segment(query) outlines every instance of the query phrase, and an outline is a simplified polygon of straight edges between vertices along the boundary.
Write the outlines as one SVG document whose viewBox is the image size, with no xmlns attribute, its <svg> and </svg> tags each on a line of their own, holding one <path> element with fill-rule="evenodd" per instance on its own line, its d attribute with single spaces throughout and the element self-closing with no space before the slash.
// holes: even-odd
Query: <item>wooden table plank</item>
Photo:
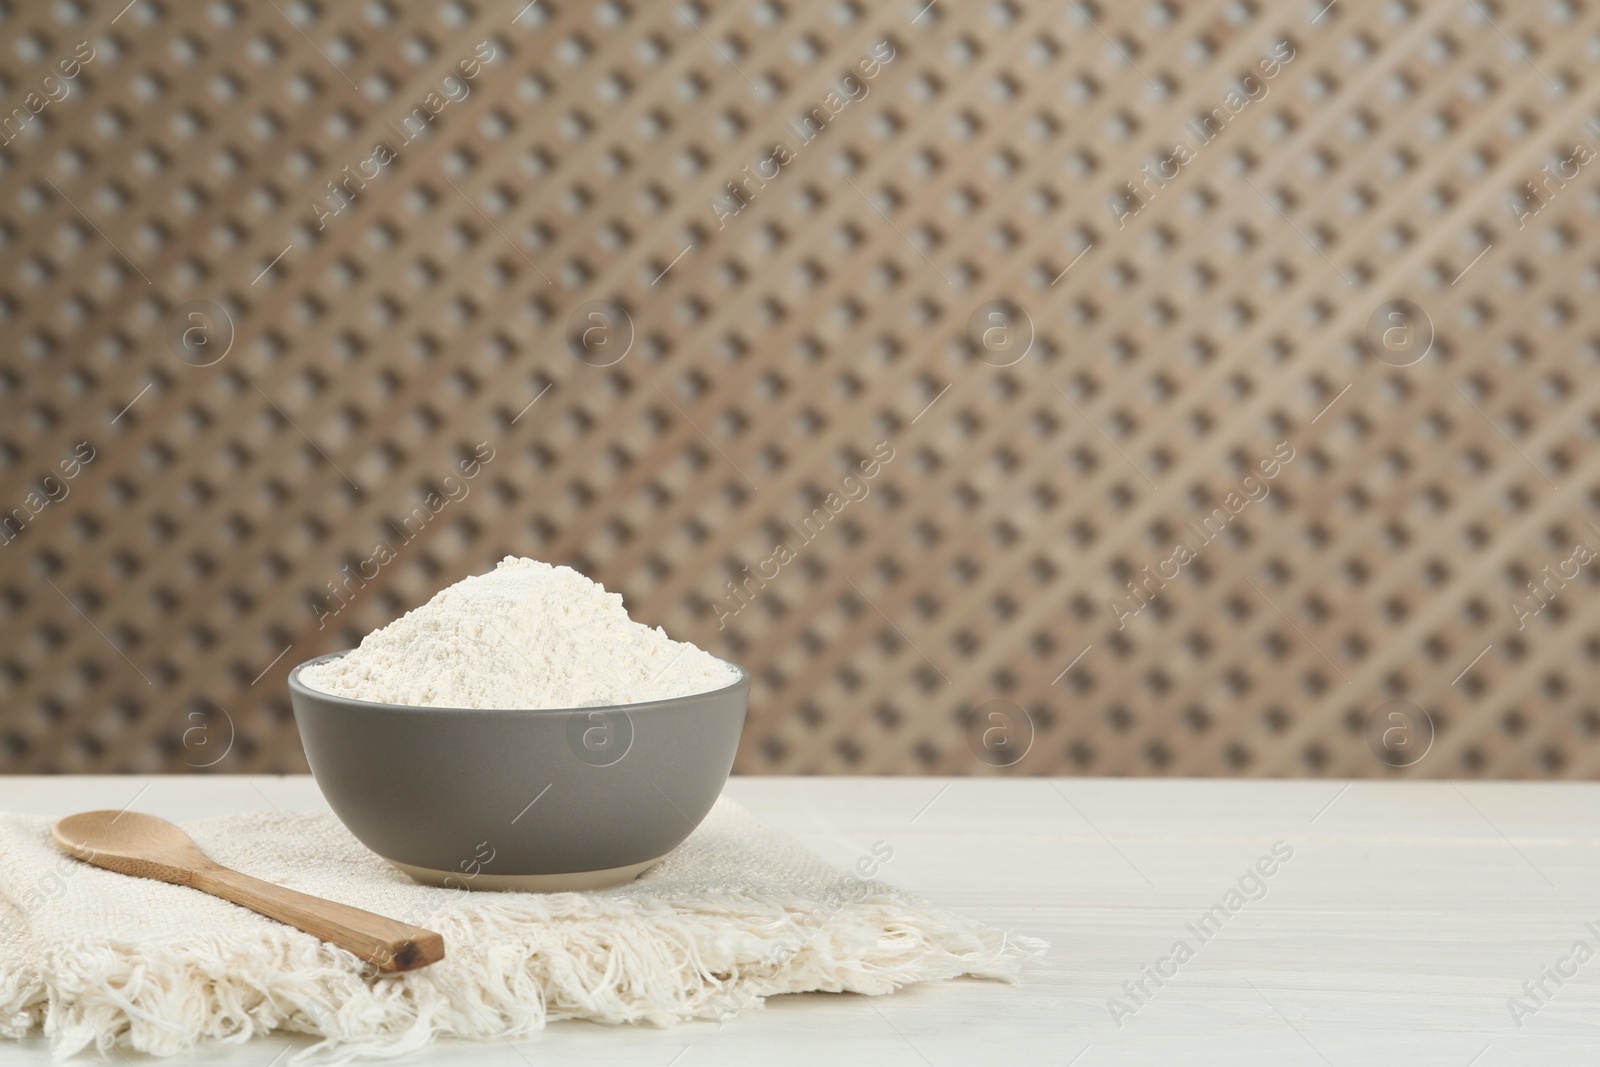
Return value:
<svg viewBox="0 0 1600 1067">
<path fill-rule="evenodd" d="M 1538 1006 L 1521 989 L 1582 939 L 1600 956 L 1600 899 L 1600 784 L 1277 781 L 734 778 L 728 793 L 834 862 L 846 864 L 878 840 L 894 847 L 882 877 L 981 919 L 1052 941 L 1053 951 L 1021 987 L 961 981 L 918 987 L 885 998 L 815 995 L 782 998 L 725 1024 L 689 1024 L 666 1030 L 560 1024 L 519 1047 L 441 1043 L 416 1062 L 524 1065 L 526 1060 L 691 1067 L 714 1063 L 1055 1064 L 1195 1063 L 1200 1064 L 1569 1064 L 1589 1061 L 1600 1042 L 1600 963 L 1592 961 Z M 0 778 L 0 810 L 53 814 L 126 803 L 177 820 L 251 809 L 320 810 L 325 806 L 309 777 Z M 1189 928 L 1279 843 L 1291 852 L 1243 905 L 1203 941 Z M 263 1066 L 279 1051 L 305 1042 L 276 1038 L 177 1061 Z M 1194 954 L 1158 988 L 1144 975 L 1182 939 Z M 42 1040 L 6 1052 L 7 1062 L 47 1063 Z M 1513 996 L 1538 1009 L 1518 1027 L 1506 1004 Z M 1139 1003 L 1122 985 L 1143 978 L 1148 995 Z M 1114 1021 L 1107 1001 L 1115 996 L 1132 1010 Z"/>
</svg>

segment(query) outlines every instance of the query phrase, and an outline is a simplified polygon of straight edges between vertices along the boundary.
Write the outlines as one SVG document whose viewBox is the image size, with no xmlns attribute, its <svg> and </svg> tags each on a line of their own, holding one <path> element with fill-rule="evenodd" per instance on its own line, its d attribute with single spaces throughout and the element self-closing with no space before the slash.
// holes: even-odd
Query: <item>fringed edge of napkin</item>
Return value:
<svg viewBox="0 0 1600 1067">
<path fill-rule="evenodd" d="M 290 932 L 266 927 L 254 943 L 200 931 L 181 937 L 50 946 L 41 961 L 52 979 L 48 987 L 38 972 L 0 976 L 0 1032 L 16 1038 L 41 1025 L 58 1060 L 94 1046 L 104 1052 L 117 1045 L 156 1055 L 178 1054 L 205 1040 L 237 1043 L 278 1030 L 322 1037 L 291 1061 L 335 1063 L 403 1055 L 440 1038 L 523 1039 L 556 1020 L 667 1025 L 681 1020 L 725 1018 L 776 994 L 817 991 L 880 995 L 917 982 L 968 976 L 1015 981 L 1023 963 L 1046 952 L 1045 941 L 1007 934 L 878 883 L 867 883 L 857 899 L 818 911 L 815 900 L 725 895 L 655 904 L 620 915 L 602 899 L 566 893 L 524 905 L 511 896 L 435 918 L 447 945 L 481 942 L 477 959 L 447 959 L 411 974 L 373 977 L 347 952 Z"/>
</svg>

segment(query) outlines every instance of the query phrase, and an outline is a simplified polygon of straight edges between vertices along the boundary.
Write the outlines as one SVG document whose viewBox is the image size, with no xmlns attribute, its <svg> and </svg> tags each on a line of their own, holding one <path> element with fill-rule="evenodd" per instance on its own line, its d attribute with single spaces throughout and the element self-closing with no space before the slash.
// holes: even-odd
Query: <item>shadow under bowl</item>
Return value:
<svg viewBox="0 0 1600 1067">
<path fill-rule="evenodd" d="M 741 667 L 736 682 L 712 692 L 637 704 L 566 709 L 460 709 L 386 704 L 342 697 L 312 689 L 299 679 L 304 669 L 348 654 L 338 652 L 310 659 L 290 672 L 288 682 L 294 714 L 312 775 L 336 816 L 365 846 L 419 882 L 456 888 L 562 891 L 600 888 L 629 882 L 685 840 L 711 810 L 728 778 L 745 719 L 750 679 Z"/>
</svg>

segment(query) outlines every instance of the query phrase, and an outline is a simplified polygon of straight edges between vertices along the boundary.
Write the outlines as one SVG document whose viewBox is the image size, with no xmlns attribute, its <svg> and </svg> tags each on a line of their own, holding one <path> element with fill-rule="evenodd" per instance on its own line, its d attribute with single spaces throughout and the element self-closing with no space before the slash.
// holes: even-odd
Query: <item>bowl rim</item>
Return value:
<svg viewBox="0 0 1600 1067">
<path fill-rule="evenodd" d="M 348 706 L 355 709 L 377 709 L 400 712 L 421 713 L 442 712 L 495 715 L 623 713 L 646 709 L 659 708 L 730 694 L 751 684 L 751 674 L 739 664 L 717 657 L 712 657 L 737 671 L 737 677 L 728 685 L 715 690 L 629 704 L 597 705 L 554 708 L 470 708 L 436 705 L 410 705 L 371 701 L 326 692 L 307 685 L 298 677 L 305 668 L 347 655 L 356 649 L 351 648 L 317 655 L 302 662 L 290 670 L 286 680 L 292 696 L 301 695 Z"/>
</svg>

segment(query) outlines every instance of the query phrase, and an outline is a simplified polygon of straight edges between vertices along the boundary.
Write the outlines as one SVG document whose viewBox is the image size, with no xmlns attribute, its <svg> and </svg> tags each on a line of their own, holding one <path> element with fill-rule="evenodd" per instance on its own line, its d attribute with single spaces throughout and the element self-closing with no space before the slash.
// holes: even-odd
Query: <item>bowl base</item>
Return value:
<svg viewBox="0 0 1600 1067">
<path fill-rule="evenodd" d="M 492 874 L 485 872 L 469 877 L 460 872 L 445 871 L 411 865 L 384 857 L 388 862 L 419 883 L 444 888 L 495 891 L 552 892 L 586 891 L 609 888 L 629 883 L 659 861 L 662 857 L 620 867 L 592 871 L 525 875 Z"/>
</svg>

